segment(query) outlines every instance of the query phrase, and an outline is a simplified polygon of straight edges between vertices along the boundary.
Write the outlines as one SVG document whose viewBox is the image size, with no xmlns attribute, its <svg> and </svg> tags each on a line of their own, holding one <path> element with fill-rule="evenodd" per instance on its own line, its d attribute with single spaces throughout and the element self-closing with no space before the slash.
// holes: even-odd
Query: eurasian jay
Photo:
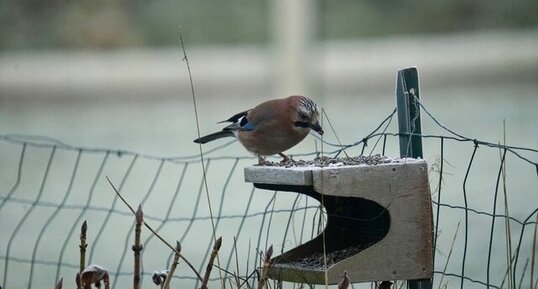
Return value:
<svg viewBox="0 0 538 289">
<path fill-rule="evenodd" d="M 259 164 L 266 162 L 264 157 L 269 155 L 278 154 L 283 157 L 284 162 L 290 159 L 282 153 L 291 148 L 303 140 L 308 134 L 311 128 L 322 136 L 324 132 L 319 123 L 319 112 L 316 104 L 309 98 L 302 96 L 291 96 L 283 99 L 275 99 L 264 102 L 253 108 L 236 114 L 226 120 L 218 123 L 227 122 L 232 123 L 219 131 L 194 140 L 194 142 L 203 144 L 224 137 L 236 137 L 247 150 L 257 155 Z"/>
</svg>

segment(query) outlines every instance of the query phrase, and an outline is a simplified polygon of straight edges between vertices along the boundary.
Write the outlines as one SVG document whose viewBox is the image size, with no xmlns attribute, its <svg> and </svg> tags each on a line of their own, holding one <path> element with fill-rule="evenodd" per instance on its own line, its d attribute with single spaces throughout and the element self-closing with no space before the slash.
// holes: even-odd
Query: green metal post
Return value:
<svg viewBox="0 0 538 289">
<path fill-rule="evenodd" d="M 410 67 L 398 71 L 396 93 L 399 131 L 400 157 L 423 158 L 421 131 L 420 106 L 417 101 L 419 98 L 419 91 L 418 72 L 416 67 Z M 423 280 L 408 280 L 408 288 L 413 289 L 432 289 L 432 279 L 425 279 Z"/>
<path fill-rule="evenodd" d="M 400 137 L 400 157 L 423 158 L 422 147 L 421 131 L 420 108 L 416 100 L 419 99 L 418 72 L 416 67 L 410 67 L 398 71 L 396 92 L 397 100 L 398 120 Z"/>
</svg>

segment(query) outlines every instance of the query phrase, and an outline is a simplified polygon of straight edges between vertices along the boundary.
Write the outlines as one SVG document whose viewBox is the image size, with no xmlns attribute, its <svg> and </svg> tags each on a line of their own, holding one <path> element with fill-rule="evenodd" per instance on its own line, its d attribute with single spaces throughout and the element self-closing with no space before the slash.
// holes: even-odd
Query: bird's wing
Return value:
<svg viewBox="0 0 538 289">
<path fill-rule="evenodd" d="M 267 101 L 257 106 L 249 111 L 247 117 L 249 122 L 251 122 L 258 130 L 262 129 L 263 130 L 268 127 L 273 127 L 278 124 L 286 123 L 289 114 L 289 107 L 288 102 L 284 99 L 278 99 Z"/>
<path fill-rule="evenodd" d="M 236 114 L 228 119 L 224 121 L 218 122 L 220 123 L 227 122 L 231 122 L 233 123 L 223 128 L 223 131 L 227 131 L 248 130 L 254 130 L 255 128 L 254 124 L 253 123 L 248 121 L 247 116 L 250 111 L 251 110 L 247 110 Z"/>
<path fill-rule="evenodd" d="M 242 112 L 241 112 L 234 115 L 228 119 L 223 121 L 217 122 L 220 123 L 229 122 L 236 123 L 238 122 L 244 117 L 248 114 L 249 110 L 247 110 Z"/>
</svg>

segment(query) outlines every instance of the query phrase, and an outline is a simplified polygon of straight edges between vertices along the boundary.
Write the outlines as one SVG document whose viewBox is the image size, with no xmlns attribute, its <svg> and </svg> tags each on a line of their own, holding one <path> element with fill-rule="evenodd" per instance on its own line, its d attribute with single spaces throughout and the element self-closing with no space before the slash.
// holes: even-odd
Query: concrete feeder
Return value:
<svg viewBox="0 0 538 289">
<path fill-rule="evenodd" d="M 270 274 L 271 278 L 293 282 L 316 284 L 325 284 L 323 246 L 323 236 L 325 237 L 328 284 L 335 284 L 339 282 L 344 271 L 348 271 L 351 282 L 428 279 L 432 277 L 432 213 L 427 164 L 424 160 L 405 158 L 374 165 L 331 166 L 327 167 L 281 167 L 257 166 L 245 168 L 245 180 L 260 189 L 295 192 L 315 198 L 324 206 L 327 216 L 325 231 L 313 239 L 274 258 Z"/>
</svg>

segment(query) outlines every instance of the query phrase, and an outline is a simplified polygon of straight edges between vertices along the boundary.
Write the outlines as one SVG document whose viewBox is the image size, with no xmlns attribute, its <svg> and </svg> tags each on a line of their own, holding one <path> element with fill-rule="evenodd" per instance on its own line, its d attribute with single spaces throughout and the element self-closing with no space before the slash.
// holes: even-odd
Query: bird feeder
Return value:
<svg viewBox="0 0 538 289">
<path fill-rule="evenodd" d="M 344 271 L 348 272 L 351 282 L 366 282 L 370 281 L 427 279 L 432 277 L 432 214 L 427 163 L 420 159 L 404 158 L 371 165 L 367 164 L 320 167 L 287 167 L 255 166 L 245 168 L 245 180 L 260 189 L 294 192 L 306 195 L 315 199 L 324 207 L 327 219 L 324 232 L 313 239 L 274 258 L 269 277 L 285 281 L 314 284 L 325 284 L 325 277 L 328 284 L 335 284 L 339 282 Z"/>
</svg>

